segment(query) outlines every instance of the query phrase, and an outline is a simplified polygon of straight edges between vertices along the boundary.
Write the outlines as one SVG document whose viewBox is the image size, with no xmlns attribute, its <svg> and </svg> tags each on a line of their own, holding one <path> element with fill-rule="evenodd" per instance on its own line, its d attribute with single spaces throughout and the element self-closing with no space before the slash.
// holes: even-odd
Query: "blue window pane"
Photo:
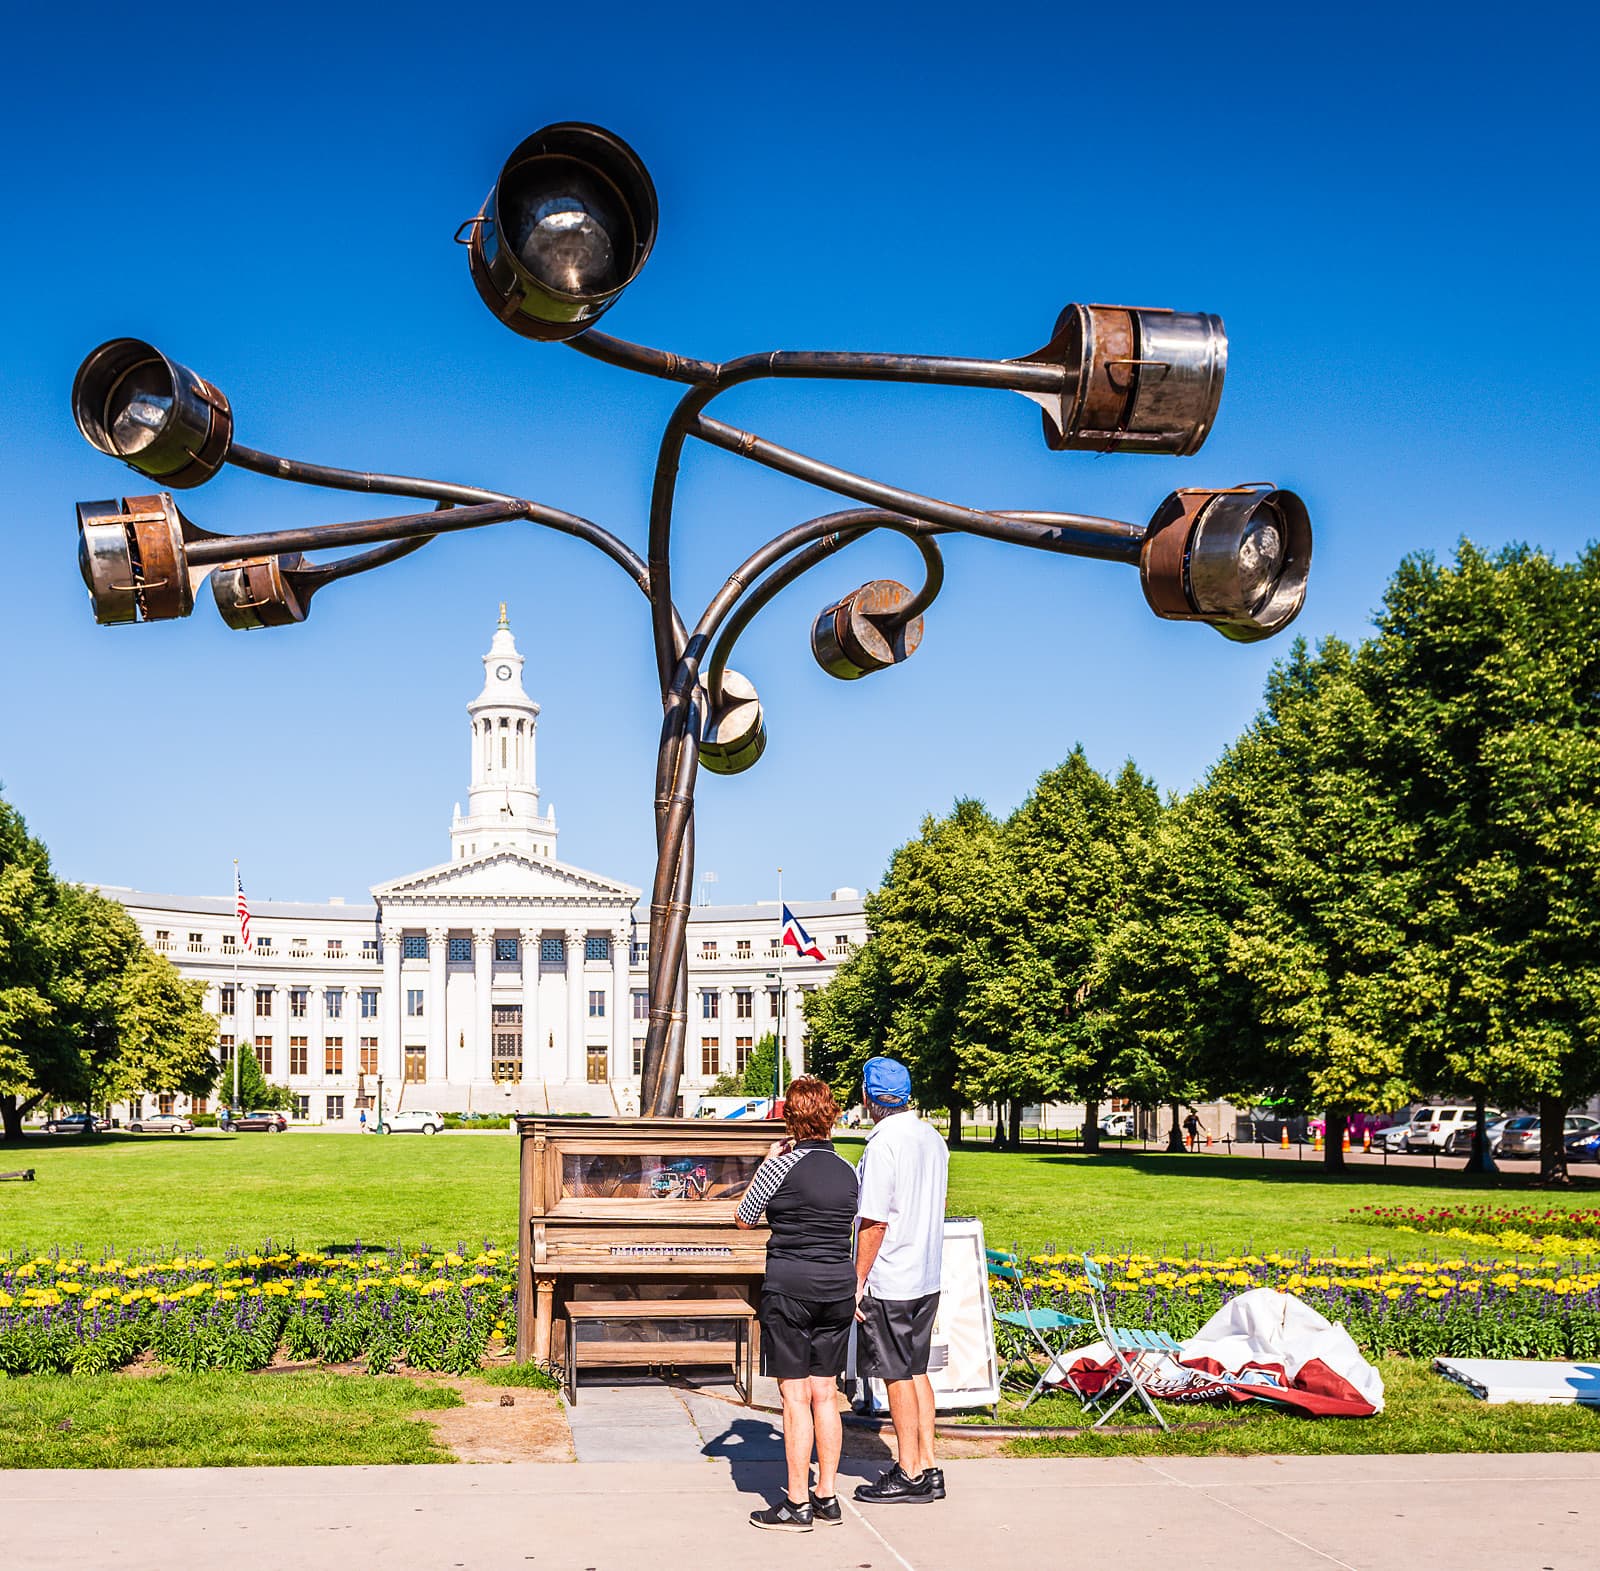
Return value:
<svg viewBox="0 0 1600 1571">
<path fill-rule="evenodd" d="M 516 962 L 519 957 L 519 944 L 516 938 L 496 938 L 495 943 L 495 957 L 497 961 L 508 962 Z"/>
<path fill-rule="evenodd" d="M 425 935 L 404 935 L 402 939 L 402 957 L 408 959 L 425 959 L 428 955 L 428 942 Z"/>
<path fill-rule="evenodd" d="M 558 937 L 545 937 L 540 940 L 540 953 L 541 961 L 545 963 L 562 963 L 565 958 L 565 944 L 563 939 Z"/>
<path fill-rule="evenodd" d="M 611 957 L 610 940 L 608 936 L 588 936 L 585 941 L 585 959 L 591 961 L 609 961 Z"/>
<path fill-rule="evenodd" d="M 472 939 L 463 937 L 453 937 L 448 940 L 449 946 L 448 955 L 450 962 L 472 962 Z"/>
</svg>

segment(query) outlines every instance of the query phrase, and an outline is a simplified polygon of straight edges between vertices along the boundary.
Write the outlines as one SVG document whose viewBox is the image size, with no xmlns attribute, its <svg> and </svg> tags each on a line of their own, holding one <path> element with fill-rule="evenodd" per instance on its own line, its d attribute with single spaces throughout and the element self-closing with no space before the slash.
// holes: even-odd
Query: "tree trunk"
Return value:
<svg viewBox="0 0 1600 1571">
<path fill-rule="evenodd" d="M 1020 1149 L 1022 1121 L 1024 1110 L 1024 1101 L 1020 1098 L 1016 1098 L 1011 1101 L 1008 1111 L 1008 1148 L 1014 1150 Z"/>
<path fill-rule="evenodd" d="M 1180 1102 L 1174 1099 L 1171 1104 L 1171 1121 L 1166 1149 L 1170 1153 L 1184 1153 L 1186 1148 L 1180 1122 Z"/>
<path fill-rule="evenodd" d="M 958 1147 L 961 1141 L 962 1121 L 963 1110 L 959 1102 L 953 1102 L 948 1106 L 949 1130 L 948 1144 L 952 1148 Z"/>
<path fill-rule="evenodd" d="M 1346 1167 L 1343 1147 L 1345 1131 L 1348 1125 L 1348 1115 L 1345 1110 L 1329 1108 L 1325 1114 L 1323 1164 L 1326 1172 L 1343 1173 Z"/>
<path fill-rule="evenodd" d="M 1004 1122 L 1002 1114 L 1002 1104 L 997 1101 L 992 1104 L 990 1109 L 992 1116 L 991 1144 L 994 1149 L 1004 1149 Z"/>
<path fill-rule="evenodd" d="M 1570 1182 L 1565 1155 L 1565 1122 L 1566 1104 L 1560 1097 L 1540 1096 L 1539 1102 L 1541 1182 L 1564 1185 Z"/>
<path fill-rule="evenodd" d="M 19 1142 L 23 1139 L 22 1124 L 22 1112 L 15 1094 L 0 1095 L 0 1137 L 5 1143 Z"/>
<path fill-rule="evenodd" d="M 1099 1100 L 1088 1100 L 1085 1104 L 1085 1117 L 1082 1132 L 1082 1143 L 1084 1151 L 1089 1154 L 1098 1154 L 1100 1146 L 1099 1111 Z"/>
<path fill-rule="evenodd" d="M 1464 1171 L 1476 1173 L 1496 1173 L 1498 1168 L 1487 1140 L 1486 1094 L 1480 1089 L 1474 1095 L 1474 1130 L 1468 1158 Z"/>
</svg>

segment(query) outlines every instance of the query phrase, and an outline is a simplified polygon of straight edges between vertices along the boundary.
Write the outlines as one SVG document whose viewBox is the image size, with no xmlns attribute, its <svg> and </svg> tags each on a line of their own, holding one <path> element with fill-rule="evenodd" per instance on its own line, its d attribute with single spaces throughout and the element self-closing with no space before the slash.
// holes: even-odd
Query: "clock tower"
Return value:
<svg viewBox="0 0 1600 1571">
<path fill-rule="evenodd" d="M 458 803 L 451 826 L 452 860 L 463 860 L 504 846 L 544 860 L 555 859 L 557 833 L 553 811 L 541 812 L 536 776 L 536 730 L 540 707 L 526 693 L 522 684 L 523 658 L 516 647 L 503 602 L 489 651 L 483 656 L 484 682 L 481 693 L 467 706 L 471 733 L 471 781 L 467 813 L 462 814 Z"/>
</svg>

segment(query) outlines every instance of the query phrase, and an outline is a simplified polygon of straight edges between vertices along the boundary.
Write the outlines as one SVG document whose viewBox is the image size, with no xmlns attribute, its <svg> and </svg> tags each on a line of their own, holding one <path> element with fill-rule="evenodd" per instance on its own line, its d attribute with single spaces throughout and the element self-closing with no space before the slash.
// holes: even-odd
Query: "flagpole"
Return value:
<svg viewBox="0 0 1600 1571">
<path fill-rule="evenodd" d="M 778 964 L 778 1012 L 775 1059 L 775 1101 L 783 1096 L 784 1049 L 786 1002 L 784 987 L 784 926 L 786 921 L 782 885 L 782 866 L 777 868 L 778 898 L 780 913 L 780 938 Z"/>
<path fill-rule="evenodd" d="M 242 1005 L 242 996 L 240 986 L 239 953 L 240 945 L 236 944 L 234 963 L 234 1016 L 233 1101 L 232 1112 L 237 1115 L 240 1092 L 240 1068 Z M 236 903 L 240 884 L 238 858 L 233 860 L 236 880 Z"/>
</svg>

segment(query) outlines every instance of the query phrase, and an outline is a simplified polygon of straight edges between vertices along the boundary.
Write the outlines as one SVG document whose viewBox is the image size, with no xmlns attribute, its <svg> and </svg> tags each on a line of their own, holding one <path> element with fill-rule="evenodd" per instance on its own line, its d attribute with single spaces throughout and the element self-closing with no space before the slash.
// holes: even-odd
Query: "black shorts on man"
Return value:
<svg viewBox="0 0 1600 1571">
<path fill-rule="evenodd" d="M 933 1328 L 941 1293 L 935 1292 L 910 1300 L 887 1300 L 864 1294 L 860 1305 L 864 1318 L 858 1331 L 857 1373 L 890 1382 L 907 1380 L 928 1372 Z"/>
</svg>

